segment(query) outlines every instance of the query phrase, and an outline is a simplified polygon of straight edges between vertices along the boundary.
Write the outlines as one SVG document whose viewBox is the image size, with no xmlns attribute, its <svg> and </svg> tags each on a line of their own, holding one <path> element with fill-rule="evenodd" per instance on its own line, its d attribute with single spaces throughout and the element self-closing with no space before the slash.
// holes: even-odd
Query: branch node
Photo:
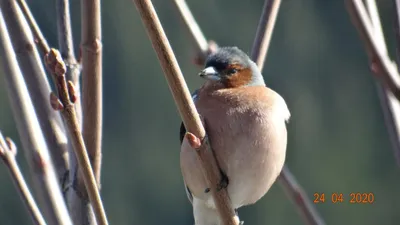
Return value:
<svg viewBox="0 0 400 225">
<path fill-rule="evenodd" d="M 17 148 L 15 144 L 12 140 L 11 138 L 7 137 L 6 136 L 5 140 L 8 148 L 13 155 L 14 156 L 16 156 L 17 152 Z"/>
<path fill-rule="evenodd" d="M 202 141 L 196 136 L 192 133 L 190 132 L 186 132 L 185 136 L 187 139 L 191 147 L 197 151 L 201 147 L 202 143 Z"/>
<path fill-rule="evenodd" d="M 64 110 L 64 106 L 58 97 L 52 92 L 50 94 L 50 103 L 53 109 L 57 111 L 62 110 Z"/>
</svg>

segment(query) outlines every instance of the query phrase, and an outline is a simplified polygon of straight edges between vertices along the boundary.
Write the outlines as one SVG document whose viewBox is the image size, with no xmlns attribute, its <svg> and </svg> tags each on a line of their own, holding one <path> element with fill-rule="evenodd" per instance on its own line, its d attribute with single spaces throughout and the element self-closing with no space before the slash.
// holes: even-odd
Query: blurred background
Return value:
<svg viewBox="0 0 400 225">
<path fill-rule="evenodd" d="M 326 202 L 314 205 L 328 224 L 398 224 L 400 220 L 400 170 L 396 165 L 379 101 L 374 77 L 369 70 L 364 48 L 344 6 L 344 1 L 300 0 L 287 0 L 282 3 L 263 73 L 268 86 L 280 93 L 286 100 L 292 115 L 288 128 L 289 136 L 287 164 L 312 200 L 314 193 L 326 193 Z M 102 2 L 104 58 L 104 120 L 102 194 L 110 224 L 182 225 L 193 224 L 192 208 L 186 197 L 179 165 L 179 143 L 178 132 L 181 121 L 161 69 L 134 4 L 128 0 L 115 0 Z M 264 0 L 254 0 L 250 3 L 238 0 L 187 0 L 189 6 L 207 38 L 215 40 L 221 46 L 236 45 L 249 54 Z M 195 53 L 192 41 L 177 13 L 172 1 L 154 0 L 154 4 L 191 91 L 200 86 L 203 82 L 197 75 L 199 68 L 191 62 Z M 256 204 L 240 209 L 240 218 L 250 225 L 273 224 L 286 225 L 303 224 L 302 219 L 279 185 L 275 184 L 265 197 Z M 32 224 L 23 205 L 4 165 L 0 163 L 0 225 Z M 50 45 L 57 48 L 55 1 L 28 0 L 30 7 Z M 21 146 L 6 92 L 2 68 L 0 65 L 0 128 L 3 134 L 10 137 Z M 378 4 L 391 56 L 395 57 L 393 1 L 381 0 Z M 71 10 L 76 52 L 80 41 L 80 0 L 71 0 Z M 351 204 L 349 194 L 356 192 L 372 192 L 376 198 L 373 204 Z M 333 204 L 330 199 L 331 193 L 343 193 L 344 202 Z M 27 175 L 25 159 L 20 149 L 18 159 Z"/>
</svg>

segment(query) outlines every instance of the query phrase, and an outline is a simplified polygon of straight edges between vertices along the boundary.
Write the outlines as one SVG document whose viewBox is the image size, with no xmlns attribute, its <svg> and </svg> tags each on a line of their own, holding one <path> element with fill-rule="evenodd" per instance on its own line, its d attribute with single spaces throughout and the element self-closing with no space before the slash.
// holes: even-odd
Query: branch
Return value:
<svg viewBox="0 0 400 225">
<path fill-rule="evenodd" d="M 0 7 L 3 12 L 5 22 L 7 23 L 8 27 L 7 27 L 18 62 L 26 83 L 31 98 L 33 99 L 35 111 L 49 150 L 55 166 L 59 180 L 62 180 L 68 168 L 68 162 L 67 139 L 65 135 L 65 129 L 60 116 L 53 110 L 48 103 L 48 94 L 51 90 L 40 58 L 35 47 L 29 28 L 25 26 L 24 20 L 25 20 L 16 2 L 11 0 L 0 0 Z"/>
<path fill-rule="evenodd" d="M 281 2 L 281 0 L 265 0 L 260 20 L 258 25 L 256 34 L 251 53 L 251 57 L 256 63 L 262 72 L 268 50 L 273 31 Z"/>
<path fill-rule="evenodd" d="M 292 200 L 306 224 L 313 225 L 324 225 L 325 223 L 321 216 L 319 215 L 314 206 L 303 189 L 298 183 L 296 179 L 287 166 L 285 165 L 278 179 L 287 196 Z"/>
<path fill-rule="evenodd" d="M 362 0 L 345 0 L 347 9 L 351 17 L 352 21 L 365 45 L 370 61 L 372 70 L 376 76 L 388 90 L 392 92 L 395 97 L 400 101 L 400 92 L 399 83 L 397 80 L 399 75 L 396 67 L 391 61 L 387 55 L 384 51 L 380 46 L 382 46 L 379 42 L 375 37 L 376 33 L 373 28 L 369 17 Z"/>
<path fill-rule="evenodd" d="M 13 50 L 10 37 L 1 12 L 0 13 L 0 53 L 5 71 L 4 75 L 6 83 L 6 88 L 10 101 L 13 113 L 26 158 L 32 175 L 34 185 L 33 188 L 37 196 L 47 222 L 50 224 L 70 225 L 72 224 L 69 217 L 67 209 L 64 203 L 52 162 L 50 158 L 43 134 L 38 121 L 36 115 L 33 105 L 17 62 L 17 58 Z M 18 11 L 13 11 L 7 1 L 0 1 L 0 9 L 7 14 L 11 14 L 16 17 L 8 15 L 10 20 L 20 18 L 12 14 Z M 20 39 L 13 36 L 15 42 Z M 33 76 L 35 71 L 28 75 Z M 9 25 L 16 25 L 14 22 Z"/>
<path fill-rule="evenodd" d="M 102 53 L 101 30 L 100 0 L 81 0 L 81 12 L 82 22 L 81 26 L 82 38 L 81 42 L 82 60 L 82 74 L 84 74 L 82 78 L 82 93 L 83 127 L 82 132 L 86 147 L 87 148 L 91 163 L 99 188 L 100 186 L 101 158 L 102 120 Z"/>
<path fill-rule="evenodd" d="M 398 96 L 392 96 L 396 93 L 391 89 L 400 85 L 398 71 L 394 63 L 389 58 L 381 26 L 378 12 L 376 6 L 376 2 L 368 1 L 368 6 L 370 13 L 370 17 L 362 1 L 353 1 L 346 1 L 347 8 L 353 23 L 356 27 L 359 33 L 361 38 L 364 42 L 371 64 L 371 68 L 376 78 L 381 80 L 383 83 L 377 83 L 378 93 L 383 111 L 385 122 L 393 148 L 396 161 L 399 167 L 400 165 L 400 114 L 398 113 L 400 109 L 400 105 L 398 101 Z"/>
<path fill-rule="evenodd" d="M 13 179 L 14 183 L 18 189 L 18 191 L 33 221 L 37 225 L 47 225 L 32 195 L 30 191 L 22 174 L 18 164 L 16 160 L 17 149 L 13 142 L 9 139 L 4 139 L 0 131 L 0 157 L 9 170 L 12 179 Z"/>
<path fill-rule="evenodd" d="M 66 76 L 67 80 L 71 80 L 73 83 L 78 93 L 76 94 L 80 95 L 80 86 L 79 77 L 81 70 L 81 65 L 77 62 L 74 51 L 74 47 L 72 33 L 70 14 L 69 5 L 69 0 L 57 0 L 56 3 L 57 21 L 58 35 L 58 39 L 59 49 L 67 68 Z M 80 96 L 75 103 L 75 107 L 77 112 L 78 119 L 81 125 L 82 119 L 82 112 Z"/>
<path fill-rule="evenodd" d="M 60 110 L 68 129 L 69 133 L 75 153 L 88 195 L 93 208 L 98 225 L 107 225 L 108 223 L 97 185 L 97 184 L 90 162 L 89 158 L 80 129 L 75 110 L 73 104 L 76 100 L 75 89 L 71 81 L 67 83 L 65 75 L 66 69 L 65 65 L 59 52 L 52 48 L 49 53 L 45 57 L 45 61 L 48 68 L 54 77 L 58 93 L 58 99 L 53 92 L 50 96 L 52 107 L 56 110 Z"/>
<path fill-rule="evenodd" d="M 140 14 L 145 27 L 164 72 L 167 81 L 184 124 L 188 132 L 186 135 L 190 143 L 197 143 L 198 146 L 194 146 L 197 154 L 202 165 L 202 169 L 209 186 L 220 217 L 225 225 L 236 225 L 239 223 L 235 219 L 235 213 L 233 209 L 228 195 L 226 189 L 222 189 L 218 191 L 218 187 L 221 180 L 221 174 L 211 148 L 204 128 L 202 124 L 178 64 L 155 10 L 150 0 L 134 0 L 136 7 Z"/>
<path fill-rule="evenodd" d="M 195 58 L 194 62 L 196 65 L 203 66 L 204 62 L 208 55 L 216 51 L 219 46 L 213 41 L 207 41 L 200 28 L 193 16 L 188 6 L 187 5 L 185 0 L 174 0 L 175 5 L 179 13 L 181 18 L 184 22 L 188 30 L 191 35 L 192 39 L 196 44 L 197 51 L 197 55 Z"/>
<path fill-rule="evenodd" d="M 265 61 L 274 27 L 281 0 L 265 0 L 262 13 L 253 45 L 251 56 L 252 60 L 257 63 L 257 64 L 261 72 Z M 288 197 L 295 203 L 296 207 L 306 223 L 312 225 L 321 225 L 326 224 L 320 216 L 302 188 L 297 182 L 287 166 L 285 165 L 283 168 L 278 180 Z"/>
<path fill-rule="evenodd" d="M 44 56 L 50 49 L 48 44 L 45 38 L 37 24 L 25 0 L 17 0 L 18 3 L 31 29 L 33 34 L 36 39 L 38 45 Z"/>
</svg>

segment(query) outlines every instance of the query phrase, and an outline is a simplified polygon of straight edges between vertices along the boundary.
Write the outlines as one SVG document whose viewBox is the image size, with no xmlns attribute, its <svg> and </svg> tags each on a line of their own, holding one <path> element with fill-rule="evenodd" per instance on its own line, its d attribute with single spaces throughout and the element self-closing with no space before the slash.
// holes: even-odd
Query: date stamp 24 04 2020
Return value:
<svg viewBox="0 0 400 225">
<path fill-rule="evenodd" d="M 314 204 L 318 204 L 327 202 L 336 203 L 341 203 L 360 204 L 373 204 L 375 200 L 375 195 L 371 192 L 352 192 L 348 194 L 338 193 L 324 194 L 326 193 L 316 193 L 318 192 L 314 193 L 314 198 L 313 202 Z"/>
</svg>

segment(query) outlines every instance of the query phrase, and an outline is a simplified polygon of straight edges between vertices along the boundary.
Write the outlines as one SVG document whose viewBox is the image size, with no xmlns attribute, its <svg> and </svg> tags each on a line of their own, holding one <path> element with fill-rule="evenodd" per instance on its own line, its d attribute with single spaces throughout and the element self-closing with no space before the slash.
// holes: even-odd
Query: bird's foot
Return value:
<svg viewBox="0 0 400 225">
<path fill-rule="evenodd" d="M 223 190 L 222 189 L 227 187 L 229 183 L 229 180 L 227 176 L 221 171 L 221 180 L 217 185 L 217 191 Z M 204 193 L 208 193 L 210 192 L 210 188 L 206 188 L 204 192 Z"/>
<path fill-rule="evenodd" d="M 219 191 L 223 189 L 228 187 L 229 183 L 229 180 L 225 173 L 221 171 L 221 180 L 219 184 L 217 186 L 217 191 Z"/>
</svg>

